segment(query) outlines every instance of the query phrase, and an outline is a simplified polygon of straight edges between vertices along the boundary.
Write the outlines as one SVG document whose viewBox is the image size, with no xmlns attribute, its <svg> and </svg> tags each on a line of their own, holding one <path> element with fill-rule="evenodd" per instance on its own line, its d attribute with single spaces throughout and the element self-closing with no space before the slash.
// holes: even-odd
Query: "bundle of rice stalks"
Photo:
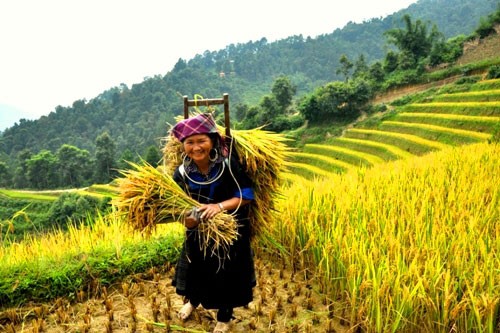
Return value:
<svg viewBox="0 0 500 333">
<path fill-rule="evenodd" d="M 288 140 L 283 135 L 265 130 L 260 127 L 249 130 L 231 130 L 232 138 L 225 138 L 228 147 L 229 153 L 232 154 L 236 153 L 240 161 L 245 168 L 248 175 L 253 181 L 254 185 L 254 190 L 255 202 L 252 206 L 251 216 L 252 226 L 252 236 L 260 235 L 263 231 L 267 229 L 267 224 L 273 221 L 274 207 L 274 200 L 280 196 L 280 187 L 283 181 L 281 177 L 282 173 L 286 172 L 285 162 L 289 156 L 290 148 L 284 143 Z M 182 163 L 181 152 L 182 154 L 182 144 L 173 136 L 164 137 L 163 160 L 163 164 L 166 172 L 173 175 L 174 169 Z M 218 132 L 225 133 L 224 127 L 220 127 Z"/>
<path fill-rule="evenodd" d="M 165 172 L 172 175 L 177 167 L 182 163 L 182 143 L 178 140 L 172 135 L 168 135 L 167 137 L 163 138 L 164 145 L 162 151 L 163 158 L 162 156 L 163 165 Z"/>
<path fill-rule="evenodd" d="M 119 193 L 113 202 L 120 213 L 125 215 L 126 220 L 134 229 L 150 234 L 159 223 L 183 222 L 184 216 L 190 213 L 193 208 L 201 205 L 185 193 L 172 178 L 171 174 L 162 169 L 158 169 L 144 162 L 143 166 L 131 162 L 132 169 L 120 171 L 123 177 L 117 179 Z M 205 254 L 209 251 L 213 254 L 223 256 L 228 253 L 229 247 L 237 237 L 237 224 L 233 216 L 223 213 L 219 213 L 212 218 L 201 222 L 197 229 L 200 240 L 200 245 Z"/>
<path fill-rule="evenodd" d="M 274 202 L 281 194 L 280 189 L 283 182 L 282 174 L 287 171 L 285 166 L 291 149 L 284 143 L 288 140 L 282 135 L 274 132 L 266 131 L 261 128 L 248 130 L 232 130 L 232 134 L 236 150 L 239 157 L 240 161 L 244 166 L 249 177 L 253 180 L 254 188 L 255 203 L 252 207 L 251 215 L 252 231 L 253 236 L 261 235 L 264 231 L 269 229 L 268 226 L 275 218 Z"/>
</svg>

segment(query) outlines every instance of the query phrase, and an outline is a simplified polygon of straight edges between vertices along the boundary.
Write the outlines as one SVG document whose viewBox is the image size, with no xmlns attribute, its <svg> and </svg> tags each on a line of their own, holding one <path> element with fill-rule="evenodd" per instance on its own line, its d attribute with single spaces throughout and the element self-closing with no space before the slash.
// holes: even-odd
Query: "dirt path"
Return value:
<svg viewBox="0 0 500 333">
<path fill-rule="evenodd" d="M 183 323 L 175 317 L 183 302 L 182 298 L 176 295 L 171 283 L 174 270 L 171 266 L 161 273 L 154 270 L 140 276 L 134 277 L 132 282 L 124 283 L 108 288 L 103 288 L 97 297 L 88 297 L 82 293 L 78 294 L 79 302 L 74 303 L 61 299 L 49 304 L 40 304 L 22 308 L 14 308 L 0 312 L 0 331 L 5 332 L 188 332 L 212 332 L 215 322 L 215 312 L 199 308 L 194 312 L 190 320 Z M 313 278 L 303 273 L 293 274 L 291 270 L 283 264 L 277 264 L 281 260 L 257 259 L 256 263 L 258 284 L 254 291 L 254 300 L 248 307 L 235 309 L 232 332 L 274 332 L 278 333 L 291 332 L 345 332 L 347 327 L 341 325 L 330 299 L 319 292 Z"/>
<path fill-rule="evenodd" d="M 376 97 L 372 102 L 374 104 L 388 103 L 394 100 L 405 96 L 411 94 L 417 93 L 431 88 L 438 87 L 455 82 L 455 81 L 464 76 L 459 75 L 451 77 L 437 81 L 430 82 L 428 83 L 411 85 L 406 87 L 400 87 L 391 91 L 385 93 Z"/>
</svg>

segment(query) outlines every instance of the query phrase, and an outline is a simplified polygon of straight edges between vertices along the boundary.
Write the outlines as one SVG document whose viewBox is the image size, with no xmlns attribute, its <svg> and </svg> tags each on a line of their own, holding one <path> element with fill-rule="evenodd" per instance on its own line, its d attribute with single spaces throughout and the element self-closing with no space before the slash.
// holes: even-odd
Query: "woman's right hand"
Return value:
<svg viewBox="0 0 500 333">
<path fill-rule="evenodd" d="M 184 220 L 184 224 L 188 229 L 192 229 L 198 226 L 199 223 L 198 220 L 190 216 L 187 216 Z"/>
<path fill-rule="evenodd" d="M 197 227 L 200 222 L 200 213 L 196 207 L 194 207 L 189 214 L 185 216 L 184 220 L 184 224 L 187 228 L 192 229 L 196 227 Z"/>
</svg>

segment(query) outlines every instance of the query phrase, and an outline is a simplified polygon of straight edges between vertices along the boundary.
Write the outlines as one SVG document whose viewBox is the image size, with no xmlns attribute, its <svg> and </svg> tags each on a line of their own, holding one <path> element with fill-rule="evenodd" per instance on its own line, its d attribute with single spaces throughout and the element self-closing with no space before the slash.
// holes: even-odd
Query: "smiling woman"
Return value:
<svg viewBox="0 0 500 333">
<path fill-rule="evenodd" d="M 204 113 L 181 121 L 172 128 L 171 134 L 182 143 L 183 155 L 183 163 L 175 170 L 173 178 L 187 194 L 201 204 L 193 213 L 185 218 L 186 236 L 173 281 L 177 294 L 185 296 L 188 301 L 179 311 L 179 318 L 186 321 L 200 304 L 206 309 L 217 309 L 217 324 L 214 329 L 215 333 L 227 332 L 233 313 L 233 308 L 247 305 L 253 300 L 252 290 L 256 283 L 253 256 L 250 244 L 251 228 L 249 216 L 250 205 L 254 200 L 252 182 L 236 158 L 229 156 L 212 114 Z M 215 253 L 206 253 L 199 247 L 200 237 L 197 229 L 218 214 L 226 211 L 237 220 L 238 238 L 230 245 L 228 257 L 221 258 Z"/>
</svg>

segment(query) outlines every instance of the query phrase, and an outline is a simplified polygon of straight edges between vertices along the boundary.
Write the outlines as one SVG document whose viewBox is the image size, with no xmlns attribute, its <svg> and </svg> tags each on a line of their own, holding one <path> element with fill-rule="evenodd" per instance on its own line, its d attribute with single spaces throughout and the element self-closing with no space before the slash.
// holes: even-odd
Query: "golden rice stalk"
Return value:
<svg viewBox="0 0 500 333">
<path fill-rule="evenodd" d="M 117 179 L 119 194 L 113 201 L 119 212 L 125 215 L 125 219 L 135 230 L 144 231 L 148 234 L 152 232 L 158 223 L 183 222 L 185 214 L 189 214 L 193 207 L 200 207 L 199 203 L 184 192 L 173 179 L 171 174 L 156 168 L 144 162 L 144 165 L 130 163 L 133 169 L 120 171 L 123 176 Z M 211 254 L 224 255 L 228 253 L 229 247 L 237 237 L 237 224 L 233 216 L 225 213 L 219 213 L 212 218 L 200 223 L 197 229 L 200 239 L 200 245 L 205 254 L 210 249 Z"/>
</svg>

